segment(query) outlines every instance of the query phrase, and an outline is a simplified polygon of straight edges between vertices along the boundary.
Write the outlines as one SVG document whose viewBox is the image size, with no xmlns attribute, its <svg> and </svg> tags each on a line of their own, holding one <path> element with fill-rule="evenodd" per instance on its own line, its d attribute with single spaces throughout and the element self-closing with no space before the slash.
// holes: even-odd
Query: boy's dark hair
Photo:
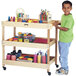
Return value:
<svg viewBox="0 0 76 76">
<path fill-rule="evenodd" d="M 72 2 L 71 2 L 67 0 L 62 3 L 62 7 L 64 7 L 64 4 L 70 4 L 71 8 L 72 6 Z"/>
</svg>

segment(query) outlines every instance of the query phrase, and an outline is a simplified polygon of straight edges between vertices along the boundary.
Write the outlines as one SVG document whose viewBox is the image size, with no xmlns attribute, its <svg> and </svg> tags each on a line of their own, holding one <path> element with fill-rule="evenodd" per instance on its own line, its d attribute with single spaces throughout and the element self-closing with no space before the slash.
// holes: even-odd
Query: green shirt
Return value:
<svg viewBox="0 0 76 76">
<path fill-rule="evenodd" d="M 73 32 L 74 20 L 72 14 L 68 14 L 70 15 L 65 16 L 67 15 L 62 15 L 61 22 L 61 27 L 69 28 L 68 29 L 68 31 L 64 31 L 60 30 L 59 33 L 59 40 L 60 42 L 64 42 L 67 43 L 72 42 L 73 38 Z"/>
</svg>

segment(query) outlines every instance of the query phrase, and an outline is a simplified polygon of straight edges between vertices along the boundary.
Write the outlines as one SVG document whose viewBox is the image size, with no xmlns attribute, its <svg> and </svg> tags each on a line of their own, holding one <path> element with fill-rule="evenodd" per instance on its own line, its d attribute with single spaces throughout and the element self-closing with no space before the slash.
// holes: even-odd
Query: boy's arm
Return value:
<svg viewBox="0 0 76 76">
<path fill-rule="evenodd" d="M 56 26 L 54 26 L 63 31 L 68 31 L 68 28 Z"/>
<path fill-rule="evenodd" d="M 67 31 L 68 29 L 69 28 L 61 27 L 57 26 L 62 24 L 61 23 L 60 21 L 55 21 L 53 24 L 54 26 L 63 31 Z"/>
</svg>

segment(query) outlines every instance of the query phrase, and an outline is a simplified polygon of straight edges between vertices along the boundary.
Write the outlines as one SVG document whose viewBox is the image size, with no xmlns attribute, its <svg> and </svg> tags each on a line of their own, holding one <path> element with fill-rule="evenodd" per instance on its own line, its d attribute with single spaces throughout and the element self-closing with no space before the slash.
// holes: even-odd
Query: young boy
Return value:
<svg viewBox="0 0 76 76">
<path fill-rule="evenodd" d="M 69 69 L 68 66 L 68 58 L 69 48 L 71 43 L 73 39 L 73 31 L 74 21 L 71 13 L 70 12 L 72 9 L 72 3 L 69 1 L 64 1 L 62 4 L 62 9 L 64 13 L 62 16 L 61 21 L 61 27 L 57 26 L 58 24 L 58 22 L 56 22 L 54 23 L 55 27 L 58 27 L 56 28 L 60 29 L 59 36 L 59 51 L 60 55 L 59 60 L 60 60 L 61 68 L 60 67 L 57 71 L 56 69 L 56 74 L 68 74 Z"/>
</svg>

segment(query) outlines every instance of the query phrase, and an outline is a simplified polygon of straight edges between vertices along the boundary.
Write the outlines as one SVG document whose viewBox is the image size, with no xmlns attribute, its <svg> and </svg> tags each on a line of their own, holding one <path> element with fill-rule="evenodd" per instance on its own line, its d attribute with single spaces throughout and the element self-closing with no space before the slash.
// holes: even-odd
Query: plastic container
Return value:
<svg viewBox="0 0 76 76">
<path fill-rule="evenodd" d="M 41 63 L 41 54 L 39 52 L 38 57 L 38 63 Z"/>
<path fill-rule="evenodd" d="M 11 60 L 11 54 L 9 52 L 6 57 L 6 60 Z"/>
<path fill-rule="evenodd" d="M 46 64 L 46 58 L 45 53 L 43 53 L 42 58 L 42 63 Z"/>
<path fill-rule="evenodd" d="M 26 13 L 25 15 L 24 9 L 20 8 L 19 7 L 16 11 L 16 15 L 18 19 L 19 18 L 25 19 L 26 17 Z"/>
<path fill-rule="evenodd" d="M 37 63 L 37 54 L 35 52 L 34 59 L 34 63 Z"/>
<path fill-rule="evenodd" d="M 16 59 L 16 55 L 12 55 L 11 57 L 12 58 L 10 59 L 15 61 Z"/>
</svg>

